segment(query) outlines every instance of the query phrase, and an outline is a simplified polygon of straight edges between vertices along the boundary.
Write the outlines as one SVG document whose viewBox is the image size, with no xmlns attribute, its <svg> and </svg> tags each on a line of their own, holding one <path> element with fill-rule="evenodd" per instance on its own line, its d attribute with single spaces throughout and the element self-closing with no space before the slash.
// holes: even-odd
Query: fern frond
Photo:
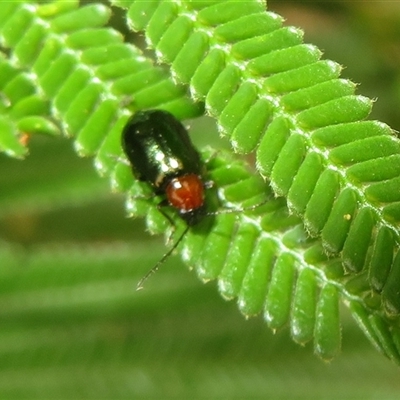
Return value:
<svg viewBox="0 0 400 400">
<path fill-rule="evenodd" d="M 236 152 L 245 153 L 256 150 L 258 171 L 269 180 L 276 195 L 287 197 L 290 210 L 302 216 L 308 232 L 314 236 L 321 236 L 327 253 L 342 256 L 347 273 L 354 274 L 369 270 L 371 288 L 382 294 L 382 301 L 388 314 L 400 315 L 400 297 L 395 289 L 399 272 L 395 255 L 389 260 L 388 254 L 398 254 L 400 245 L 397 224 L 400 219 L 397 170 L 397 160 L 400 149 L 400 142 L 389 127 L 377 121 L 363 121 L 370 113 L 372 100 L 354 93 L 354 84 L 340 77 L 341 67 L 332 61 L 320 59 L 321 53 L 316 47 L 302 43 L 301 33 L 298 29 L 282 26 L 282 19 L 274 13 L 265 11 L 263 2 L 257 1 L 246 2 L 246 7 L 234 1 L 214 2 L 159 2 L 150 6 L 143 1 L 113 2 L 128 8 L 131 28 L 144 30 L 149 44 L 154 47 L 160 60 L 169 63 L 177 80 L 190 86 L 193 98 L 205 101 L 207 111 L 217 119 L 221 133 L 229 137 Z M 392 239 L 383 254 L 378 238 L 389 231 Z M 387 259 L 386 273 L 377 272 L 376 259 Z"/>
</svg>

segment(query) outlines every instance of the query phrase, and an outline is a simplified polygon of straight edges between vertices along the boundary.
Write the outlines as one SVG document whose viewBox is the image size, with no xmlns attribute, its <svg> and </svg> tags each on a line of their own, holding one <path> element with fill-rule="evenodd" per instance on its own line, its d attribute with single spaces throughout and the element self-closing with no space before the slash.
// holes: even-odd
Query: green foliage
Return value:
<svg viewBox="0 0 400 400">
<path fill-rule="evenodd" d="M 269 327 L 275 331 L 289 324 L 293 340 L 302 344 L 312 341 L 315 354 L 328 360 L 336 356 L 341 344 L 339 303 L 344 301 L 368 337 L 380 351 L 396 362 L 400 362 L 400 348 L 398 279 L 400 268 L 398 233 L 399 201 L 398 195 L 399 141 L 388 126 L 376 121 L 364 121 L 371 109 L 372 101 L 354 93 L 355 84 L 340 78 L 341 67 L 332 61 L 320 59 L 321 53 L 315 46 L 303 44 L 301 30 L 283 26 L 280 16 L 265 11 L 263 1 L 227 2 L 113 1 L 113 5 L 125 8 L 129 27 L 145 32 L 147 40 L 159 59 L 170 66 L 170 71 L 155 65 L 135 46 L 124 42 L 121 34 L 106 25 L 110 15 L 109 7 L 97 4 L 80 7 L 78 2 L 43 3 L 7 2 L 0 9 L 0 44 L 11 56 L 1 58 L 0 69 L 0 147 L 11 156 L 22 157 L 27 153 L 22 134 L 58 135 L 61 131 L 73 138 L 78 154 L 95 156 L 96 169 L 110 179 L 113 188 L 130 193 L 127 208 L 132 215 L 145 216 L 148 229 L 155 234 L 169 231 L 168 222 L 156 207 L 158 199 L 146 199 L 149 187 L 133 179 L 128 166 L 121 162 L 120 133 L 128 115 L 138 109 L 163 108 L 183 119 L 200 115 L 204 109 L 217 119 L 219 129 L 238 153 L 256 152 L 256 169 L 270 184 L 226 153 L 202 152 L 211 178 L 218 190 L 211 190 L 208 199 L 213 208 L 241 208 L 266 203 L 252 211 L 221 214 L 190 230 L 179 249 L 185 261 L 203 281 L 218 279 L 219 292 L 226 299 L 237 298 L 240 311 L 247 317 L 262 313 Z M 177 235 L 183 222 L 177 221 Z"/>
<path fill-rule="evenodd" d="M 399 142 L 390 128 L 377 121 L 361 121 L 370 114 L 372 102 L 368 98 L 354 94 L 355 85 L 339 77 L 342 68 L 335 62 L 320 60 L 321 53 L 315 46 L 302 44 L 299 30 L 282 27 L 282 20 L 276 14 L 265 12 L 262 2 L 247 2 L 243 8 L 235 2 L 186 2 L 178 4 L 161 2 L 149 9 L 145 1 L 121 2 L 128 10 L 131 27 L 144 30 L 149 43 L 162 61 L 169 63 L 176 80 L 189 85 L 193 98 L 205 101 L 206 110 L 218 120 L 218 126 L 222 134 L 230 138 L 233 148 L 243 154 L 257 149 L 257 166 L 260 173 L 269 180 L 275 195 L 285 196 L 290 211 L 303 217 L 308 234 L 321 237 L 324 250 L 332 256 L 340 257 L 347 274 L 362 274 L 361 279 L 367 279 L 380 298 L 385 312 L 391 316 L 399 315 L 397 285 L 397 260 L 389 255 L 398 251 L 396 223 L 397 204 L 397 182 L 395 160 L 399 152 Z M 265 316 L 272 328 L 281 327 L 288 319 L 293 281 L 290 260 L 281 261 L 290 270 L 281 276 L 279 267 L 273 270 L 266 298 L 266 307 L 273 310 L 271 316 L 268 310 Z M 250 260 L 235 258 L 241 266 L 230 265 L 228 259 L 219 277 L 221 293 L 229 298 L 237 295 L 237 290 L 226 293 L 225 277 L 236 273 L 238 281 L 243 281 L 244 273 L 239 273 Z M 335 337 L 337 329 L 332 329 L 331 343 L 337 343 Z M 387 260 L 383 271 L 378 265 L 381 259 Z M 391 237 L 382 248 L 382 235 Z M 279 308 L 274 308 L 276 297 Z M 209 278 L 217 278 L 213 272 Z"/>
<path fill-rule="evenodd" d="M 291 211 L 302 215 L 308 231 L 313 235 L 320 235 L 327 252 L 337 255 L 342 254 L 345 267 L 350 274 L 372 269 L 368 249 L 373 248 L 382 226 L 389 227 L 396 237 L 397 198 L 395 189 L 397 182 L 393 157 L 399 153 L 399 142 L 387 125 L 372 121 L 361 121 L 370 113 L 372 101 L 354 93 L 354 84 L 339 78 L 341 67 L 330 61 L 320 60 L 321 52 L 313 46 L 302 44 L 299 31 L 282 28 L 280 18 L 272 13 L 264 12 L 262 2 L 254 2 L 238 15 L 239 9 L 234 2 L 212 4 L 201 2 L 161 5 L 152 13 L 139 7 L 144 4 L 137 0 L 132 7 L 136 13 L 129 13 L 132 27 L 145 29 L 148 40 L 162 60 L 170 63 L 174 75 L 184 83 L 189 84 L 194 97 L 205 100 L 206 108 L 218 120 L 221 133 L 229 136 L 236 151 L 246 153 L 257 149 L 257 165 L 261 174 L 269 179 L 274 192 L 280 196 L 287 196 Z M 383 289 L 382 299 L 388 313 L 397 315 L 400 311 L 394 296 Z M 199 43 L 195 69 L 180 60 L 189 58 L 193 43 Z M 148 19 L 147 23 L 135 21 L 134 15 L 146 13 Z M 378 164 L 382 175 L 373 179 L 362 175 L 377 171 Z M 363 241 L 355 240 L 359 235 L 359 226 L 366 230 Z M 396 239 L 391 252 L 397 252 L 398 244 Z M 384 255 L 372 253 L 372 257 L 379 258 Z M 395 263 L 390 268 L 396 276 Z M 354 169 L 358 170 L 358 180 L 354 175 Z M 388 277 L 387 285 L 391 285 L 392 278 Z M 215 27 L 216 20 L 223 25 Z M 311 174 L 311 180 L 303 178 Z"/>
</svg>

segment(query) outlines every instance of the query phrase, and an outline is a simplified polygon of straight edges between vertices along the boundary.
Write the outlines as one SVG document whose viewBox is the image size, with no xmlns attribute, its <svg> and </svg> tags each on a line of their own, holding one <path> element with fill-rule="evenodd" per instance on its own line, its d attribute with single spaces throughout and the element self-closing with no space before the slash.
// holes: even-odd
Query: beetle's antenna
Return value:
<svg viewBox="0 0 400 400">
<path fill-rule="evenodd" d="M 180 236 L 173 245 L 163 256 L 144 276 L 140 279 L 137 285 L 136 290 L 140 290 L 143 289 L 143 285 L 146 280 L 153 274 L 158 271 L 160 267 L 167 259 L 170 256 L 180 243 L 189 230 L 190 226 L 188 225 Z"/>
</svg>

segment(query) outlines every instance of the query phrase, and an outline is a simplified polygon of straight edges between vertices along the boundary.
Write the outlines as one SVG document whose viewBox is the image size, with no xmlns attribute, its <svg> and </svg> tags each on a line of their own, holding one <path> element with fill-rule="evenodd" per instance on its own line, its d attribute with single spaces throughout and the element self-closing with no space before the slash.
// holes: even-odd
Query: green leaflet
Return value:
<svg viewBox="0 0 400 400">
<path fill-rule="evenodd" d="M 391 259 L 387 258 L 385 274 L 378 268 L 378 259 L 387 248 L 377 239 L 375 226 L 380 222 L 375 207 L 360 207 L 368 203 L 345 184 L 345 178 L 355 176 L 364 185 L 368 168 L 362 168 L 362 163 L 374 161 L 374 144 L 379 139 L 382 176 L 392 173 L 383 159 L 396 156 L 398 148 L 389 128 L 379 123 L 358 122 L 370 111 L 370 100 L 353 94 L 354 85 L 338 78 L 341 67 L 330 61 L 321 61 L 319 49 L 302 43 L 300 30 L 281 27 L 281 17 L 264 11 L 262 2 L 204 2 L 133 2 L 128 11 L 130 26 L 147 30 L 148 39 L 164 61 L 172 64 L 173 77 L 190 86 L 194 99 L 205 101 L 207 110 L 219 119 L 221 132 L 229 138 L 238 152 L 246 153 L 257 149 L 257 165 L 262 174 L 269 177 L 276 193 L 286 196 L 291 209 L 305 216 L 306 229 L 314 235 L 322 234 L 325 247 L 336 256 L 329 263 L 319 242 L 308 238 L 298 217 L 290 215 L 283 199 L 275 199 L 262 180 L 225 155 L 218 156 L 209 163 L 210 176 L 220 190 L 223 203 L 233 203 L 240 207 L 257 204 L 269 196 L 271 200 L 259 210 L 246 214 L 223 214 L 191 231 L 182 243 L 181 252 L 202 280 L 217 279 L 224 298 L 238 298 L 240 310 L 247 316 L 263 313 L 270 327 L 275 330 L 289 323 L 293 338 L 301 344 L 313 340 L 315 352 L 325 359 L 333 358 L 340 346 L 339 298 L 350 304 L 359 304 L 364 313 L 380 323 L 380 340 L 372 340 L 384 353 L 398 360 L 397 336 L 378 306 L 365 302 L 363 296 L 369 288 L 348 289 L 337 253 L 343 250 L 344 265 L 351 271 L 361 271 L 369 261 L 369 280 L 375 289 L 382 291 L 385 308 L 394 315 L 399 306 L 395 286 L 398 269 L 391 269 Z M 30 132 L 59 133 L 54 121 L 75 139 L 75 147 L 81 155 L 95 155 L 98 169 L 110 177 L 113 188 L 129 191 L 136 197 L 148 194 L 147 186 L 134 181 L 128 167 L 114 159 L 121 154 L 120 134 L 129 110 L 158 107 L 173 111 L 180 119 L 198 115 L 203 109 L 188 99 L 185 86 L 175 85 L 162 69 L 154 66 L 136 47 L 124 43 L 121 36 L 113 30 L 104 27 L 110 15 L 109 8 L 96 4 L 79 8 L 76 2 L 59 2 L 29 7 L 24 1 L 5 4 L 0 11 L 0 26 L 2 45 L 11 49 L 19 65 L 6 61 L 2 67 L 10 71 L 1 87 L 13 106 L 4 108 L 2 147 L 12 155 L 24 155 L 25 147 L 18 147 L 18 128 Z M 131 198 L 127 206 L 131 214 L 145 216 L 150 232 L 165 233 L 169 222 L 157 211 L 157 201 Z M 367 200 L 381 201 L 388 187 L 372 186 Z M 391 226 L 382 226 L 382 237 L 390 236 L 389 250 L 397 246 Z M 49 24 L 49 31 L 43 29 L 44 22 Z"/>
<path fill-rule="evenodd" d="M 1 130 L 2 134 L 0 138 L 0 149 L 12 156 L 17 157 L 24 157 L 27 153 L 27 149 L 25 146 L 25 135 L 33 133 L 37 133 L 55 135 L 59 133 L 59 129 L 49 117 L 49 102 L 43 96 L 38 94 L 35 87 L 28 74 L 12 66 L 9 61 L 2 56 L 0 60 L 0 92 L 1 90 L 0 105 L 1 115 L 0 120 Z"/>
</svg>

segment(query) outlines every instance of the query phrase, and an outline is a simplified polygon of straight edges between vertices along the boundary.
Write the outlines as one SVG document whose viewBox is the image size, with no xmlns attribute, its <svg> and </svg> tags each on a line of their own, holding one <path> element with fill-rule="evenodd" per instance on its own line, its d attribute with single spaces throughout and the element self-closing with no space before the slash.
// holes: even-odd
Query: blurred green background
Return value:
<svg viewBox="0 0 400 400">
<path fill-rule="evenodd" d="M 92 159 L 78 159 L 74 153 L 72 140 L 36 137 L 30 141 L 30 155 L 22 162 L 0 155 L 0 315 L 0 399 L 352 399 L 400 399 L 399 369 L 373 348 L 343 308 L 343 352 L 328 365 L 313 356 L 311 346 L 301 347 L 291 341 L 288 329 L 272 334 L 260 317 L 246 321 L 240 314 L 235 303 L 224 301 L 218 294 L 215 282 L 204 284 L 175 257 L 171 257 L 161 270 L 148 281 L 144 290 L 135 292 L 136 281 L 166 252 L 161 238 L 152 238 L 146 233 L 143 221 L 125 218 L 123 195 L 110 192 L 110 184 L 95 173 Z M 395 129 L 399 127 L 400 2 L 306 2 L 268 1 L 269 9 L 285 16 L 288 24 L 304 28 L 306 42 L 317 44 L 325 53 L 325 57 L 344 64 L 343 76 L 363 85 L 358 92 L 378 99 L 372 116 L 390 124 Z M 214 135 L 212 121 L 204 119 L 191 124 L 195 142 L 207 141 L 204 132 Z"/>
</svg>

